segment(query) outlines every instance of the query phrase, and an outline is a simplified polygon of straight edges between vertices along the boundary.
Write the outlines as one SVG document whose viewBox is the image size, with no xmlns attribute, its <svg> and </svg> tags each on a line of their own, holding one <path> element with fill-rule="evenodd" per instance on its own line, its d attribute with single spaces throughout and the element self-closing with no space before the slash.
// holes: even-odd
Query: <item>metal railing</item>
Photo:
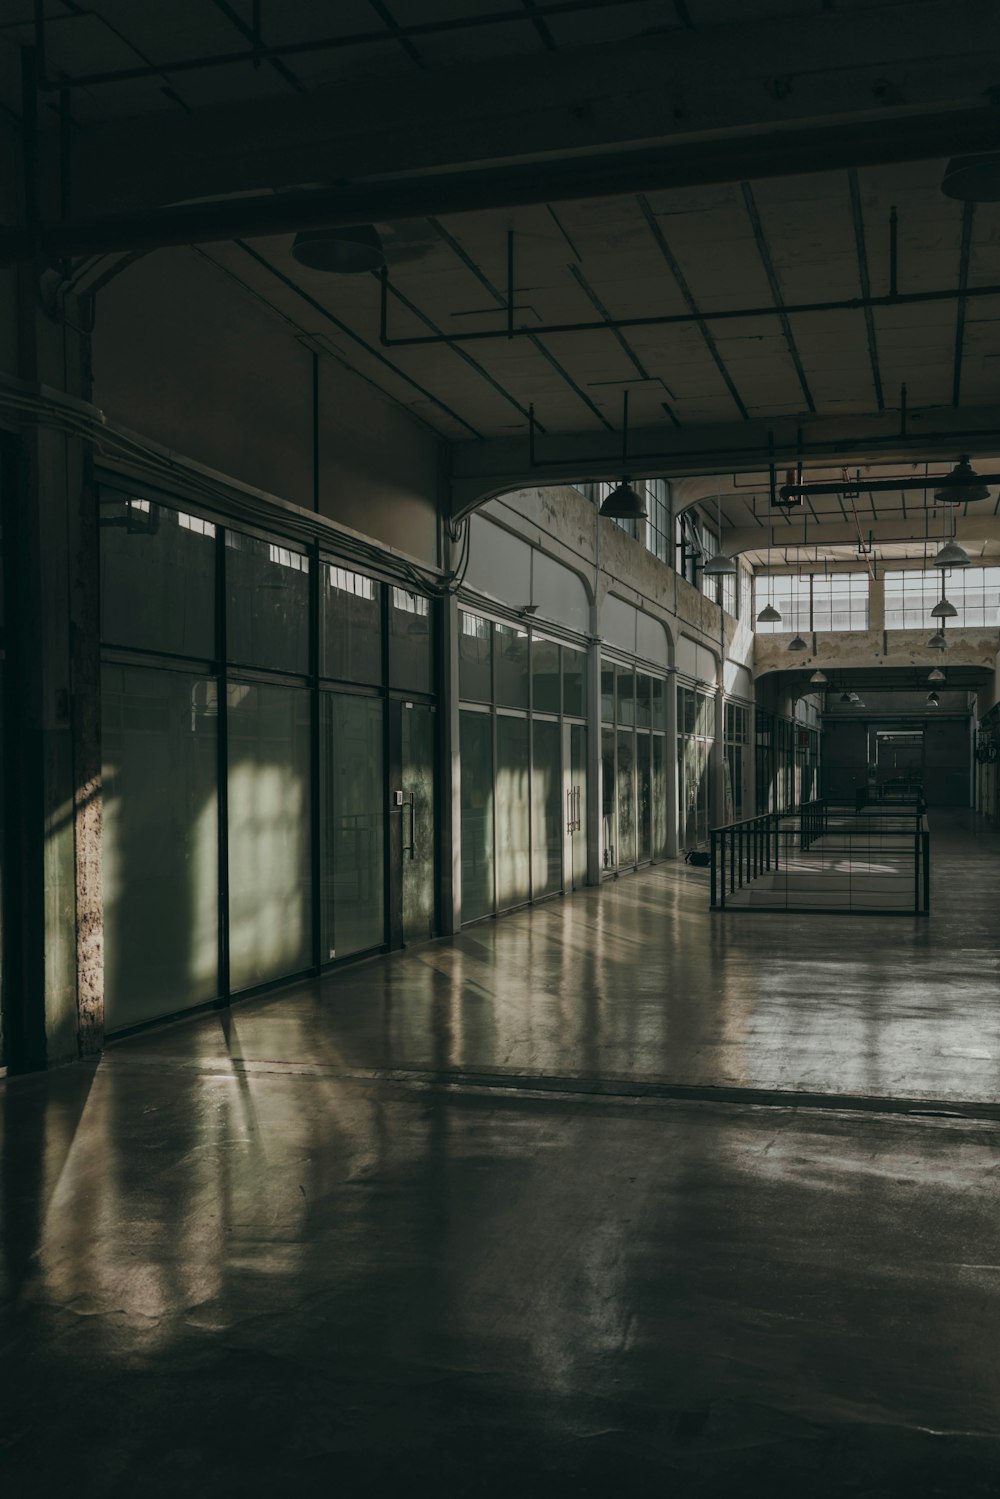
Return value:
<svg viewBox="0 0 1000 1499">
<path fill-rule="evenodd" d="M 710 905 L 713 910 L 873 911 L 928 915 L 930 905 L 930 836 L 921 801 L 863 806 L 820 799 L 786 812 L 771 812 L 710 830 Z"/>
</svg>

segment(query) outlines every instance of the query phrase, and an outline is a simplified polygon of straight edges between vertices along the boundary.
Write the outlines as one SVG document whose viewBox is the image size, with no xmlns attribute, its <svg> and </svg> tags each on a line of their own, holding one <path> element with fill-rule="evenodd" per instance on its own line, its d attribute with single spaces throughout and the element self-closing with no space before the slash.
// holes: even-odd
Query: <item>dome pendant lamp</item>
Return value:
<svg viewBox="0 0 1000 1499">
<path fill-rule="evenodd" d="M 701 570 L 704 575 L 711 576 L 735 576 L 738 571 L 738 564 L 734 558 L 720 550 L 703 563 Z M 721 503 L 719 480 L 717 480 L 716 508 L 717 512 L 717 526 L 720 549 L 722 540 Z"/>
<path fill-rule="evenodd" d="M 640 496 L 632 487 L 627 475 L 628 411 L 629 393 L 627 388 L 623 393 L 622 447 L 622 468 L 624 476 L 621 483 L 610 492 L 600 506 L 599 513 L 601 517 L 619 520 L 641 520 L 647 518 L 647 512 Z"/>
<path fill-rule="evenodd" d="M 961 455 L 959 462 L 941 481 L 941 487 L 934 492 L 934 500 L 940 504 L 958 505 L 977 502 L 991 498 L 989 488 L 972 469 L 968 455 Z"/>
<path fill-rule="evenodd" d="M 767 552 L 768 602 L 757 615 L 757 623 L 780 623 L 782 619 L 780 612 L 773 606 L 773 584 L 770 571 L 771 548 L 773 540 L 773 517 L 770 518 Z"/>
</svg>

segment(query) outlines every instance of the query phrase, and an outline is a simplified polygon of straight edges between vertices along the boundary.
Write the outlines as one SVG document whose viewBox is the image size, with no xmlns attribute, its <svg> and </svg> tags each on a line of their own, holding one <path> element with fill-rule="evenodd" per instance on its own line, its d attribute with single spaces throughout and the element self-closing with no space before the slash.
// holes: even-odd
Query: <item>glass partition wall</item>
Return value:
<svg viewBox="0 0 1000 1499">
<path fill-rule="evenodd" d="M 490 619 L 469 610 L 460 610 L 458 639 L 460 712 L 461 824 L 461 891 L 463 922 L 474 921 L 583 884 L 586 879 L 586 734 L 587 692 L 586 653 L 574 645 L 543 635 L 532 627 Z"/>
<path fill-rule="evenodd" d="M 665 679 L 639 670 L 633 665 L 601 659 L 601 716 L 602 816 L 601 861 L 603 871 L 618 872 L 665 856 L 667 828 L 666 793 L 666 712 Z"/>
<path fill-rule="evenodd" d="M 679 686 L 677 690 L 678 758 L 678 843 L 685 851 L 707 844 L 710 824 L 711 782 L 711 767 L 715 730 L 715 692 L 689 686 Z"/>
<path fill-rule="evenodd" d="M 317 549 L 188 513 L 176 505 L 106 484 L 101 491 L 106 1000 L 108 1029 L 116 1030 L 301 973 L 345 957 L 436 932 L 434 606 L 425 595 L 380 581 L 321 556 Z"/>
</svg>

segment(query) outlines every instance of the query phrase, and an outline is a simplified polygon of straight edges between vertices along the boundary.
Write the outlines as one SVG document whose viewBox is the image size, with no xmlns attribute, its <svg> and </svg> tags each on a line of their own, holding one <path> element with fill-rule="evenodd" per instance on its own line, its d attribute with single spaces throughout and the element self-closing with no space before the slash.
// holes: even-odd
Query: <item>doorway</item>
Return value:
<svg viewBox="0 0 1000 1499">
<path fill-rule="evenodd" d="M 390 819 L 388 883 L 389 930 L 390 947 L 396 948 L 429 939 L 437 934 L 436 786 L 435 781 L 437 712 L 433 703 L 390 698 L 388 731 L 389 749 Z"/>
</svg>

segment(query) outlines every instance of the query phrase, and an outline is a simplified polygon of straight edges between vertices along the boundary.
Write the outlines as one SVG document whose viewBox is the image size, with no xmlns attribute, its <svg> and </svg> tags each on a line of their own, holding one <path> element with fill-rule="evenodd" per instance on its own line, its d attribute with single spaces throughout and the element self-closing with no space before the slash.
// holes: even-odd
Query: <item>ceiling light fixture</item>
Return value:
<svg viewBox="0 0 1000 1499">
<path fill-rule="evenodd" d="M 807 642 L 799 635 L 796 635 L 788 645 L 787 649 L 791 652 L 803 652 L 809 649 Z"/>
<path fill-rule="evenodd" d="M 1000 151 L 966 155 L 952 158 L 946 166 L 940 189 L 946 196 L 966 202 L 991 202 L 1000 201 Z"/>
<path fill-rule="evenodd" d="M 853 701 L 852 694 L 845 691 L 840 697 L 839 701 L 844 704 L 849 704 Z"/>
<path fill-rule="evenodd" d="M 927 680 L 930 682 L 944 682 L 946 678 L 944 671 L 936 667 L 929 672 Z"/>
<path fill-rule="evenodd" d="M 339 274 L 354 274 L 381 269 L 386 259 L 380 236 L 374 226 L 369 224 L 302 231 L 295 236 L 291 249 L 292 257 L 301 265 L 317 271 Z"/>
<path fill-rule="evenodd" d="M 628 419 L 629 391 L 625 388 L 623 396 L 622 439 L 622 466 L 623 478 L 621 483 L 611 490 L 601 505 L 598 514 L 603 517 L 618 520 L 641 520 L 646 518 L 647 514 L 643 500 L 631 485 L 627 475 L 628 459 Z"/>
<path fill-rule="evenodd" d="M 810 683 L 818 685 L 823 685 L 828 683 L 828 679 L 822 671 L 818 670 L 810 676 Z"/>
<path fill-rule="evenodd" d="M 966 551 L 953 538 L 946 541 L 940 550 L 932 560 L 932 565 L 937 568 L 968 567 L 971 561 Z"/>
<path fill-rule="evenodd" d="M 991 498 L 989 488 L 972 469 L 968 455 L 961 455 L 958 463 L 941 481 L 941 486 L 934 493 L 934 498 L 937 503 L 957 505 L 985 500 Z"/>
<path fill-rule="evenodd" d="M 931 691 L 927 696 L 926 702 L 929 707 L 937 708 L 940 704 L 940 700 L 936 691 Z"/>
<path fill-rule="evenodd" d="M 609 493 L 600 507 L 599 514 L 604 518 L 631 520 L 646 519 L 647 513 L 643 501 L 626 478 Z"/>
<path fill-rule="evenodd" d="M 943 628 L 938 630 L 927 643 L 928 648 L 943 650 L 947 649 L 947 642 Z"/>
<path fill-rule="evenodd" d="M 773 584 L 770 566 L 771 549 L 773 541 L 773 516 L 771 516 L 769 522 L 767 554 L 768 601 L 765 606 L 757 615 L 757 623 L 780 623 L 782 619 L 780 612 L 776 609 L 773 603 Z"/>
<path fill-rule="evenodd" d="M 733 557 L 720 550 L 705 561 L 701 567 L 702 574 L 709 576 L 732 576 L 738 573 L 738 564 Z M 722 535 L 720 484 L 717 479 L 717 492 L 716 496 L 718 543 L 721 550 Z"/>
</svg>

